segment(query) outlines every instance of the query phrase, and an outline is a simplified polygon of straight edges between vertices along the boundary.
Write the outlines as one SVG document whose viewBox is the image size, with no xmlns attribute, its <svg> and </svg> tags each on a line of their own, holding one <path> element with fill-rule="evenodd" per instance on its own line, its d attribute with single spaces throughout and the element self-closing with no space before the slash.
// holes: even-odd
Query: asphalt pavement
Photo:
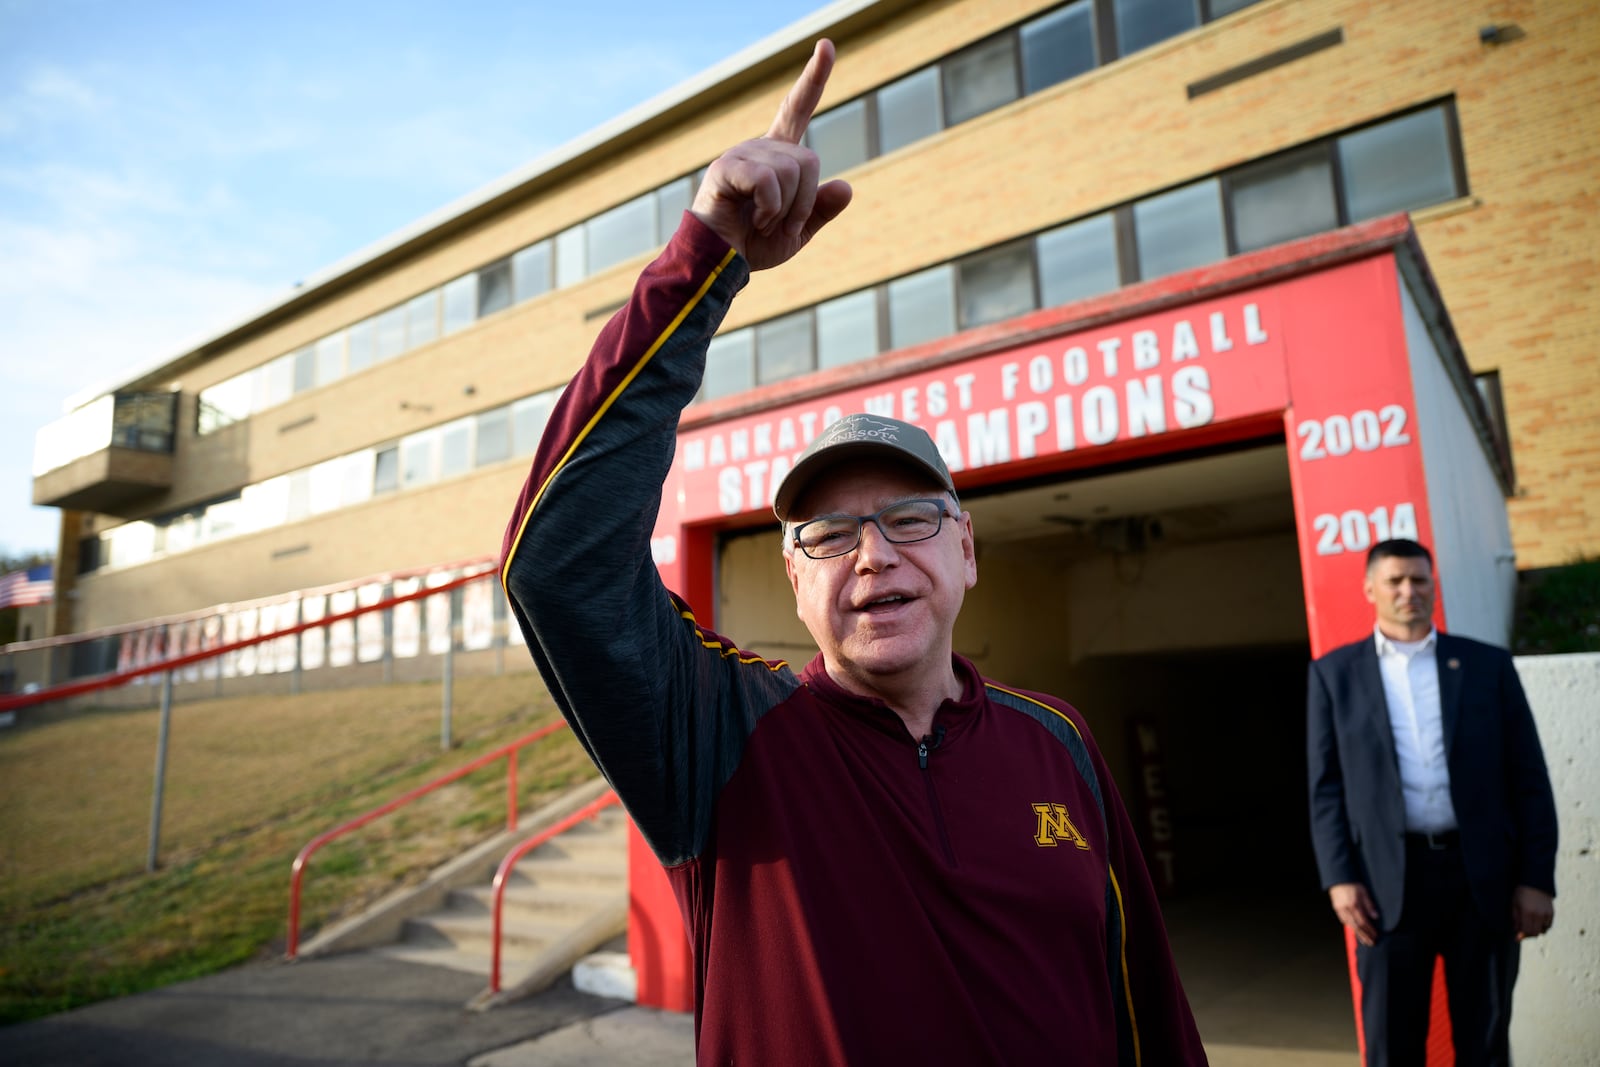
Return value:
<svg viewBox="0 0 1600 1067">
<path fill-rule="evenodd" d="M 462 1065 L 488 1067 L 688 1067 L 693 1063 L 693 1019 L 577 991 L 567 976 L 541 994 L 485 1012 L 468 1011 L 464 1005 L 483 988 L 483 979 L 451 970 L 358 952 L 291 963 L 260 963 L 0 1029 L 0 1063 L 32 1067 L 313 1067 L 320 1065 Z"/>
</svg>

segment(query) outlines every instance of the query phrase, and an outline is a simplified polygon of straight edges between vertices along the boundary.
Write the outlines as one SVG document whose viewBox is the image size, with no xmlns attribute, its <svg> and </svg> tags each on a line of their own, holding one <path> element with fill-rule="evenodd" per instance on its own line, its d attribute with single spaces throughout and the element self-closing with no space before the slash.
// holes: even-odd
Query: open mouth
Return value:
<svg viewBox="0 0 1600 1067">
<path fill-rule="evenodd" d="M 873 599 L 860 606 L 858 610 L 868 613 L 881 613 L 891 611 L 906 603 L 910 603 L 910 598 L 899 594 L 893 594 Z"/>
</svg>

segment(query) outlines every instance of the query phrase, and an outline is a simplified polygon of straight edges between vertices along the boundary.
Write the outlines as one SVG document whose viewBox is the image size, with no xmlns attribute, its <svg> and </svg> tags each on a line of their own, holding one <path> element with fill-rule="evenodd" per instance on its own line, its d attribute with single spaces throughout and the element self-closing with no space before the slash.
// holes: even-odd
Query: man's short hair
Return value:
<svg viewBox="0 0 1600 1067">
<path fill-rule="evenodd" d="M 1382 559 L 1391 558 L 1426 559 L 1431 572 L 1433 568 L 1433 559 L 1429 549 L 1418 542 L 1408 539 L 1388 539 L 1375 544 L 1369 551 L 1365 568 L 1369 573 Z"/>
</svg>

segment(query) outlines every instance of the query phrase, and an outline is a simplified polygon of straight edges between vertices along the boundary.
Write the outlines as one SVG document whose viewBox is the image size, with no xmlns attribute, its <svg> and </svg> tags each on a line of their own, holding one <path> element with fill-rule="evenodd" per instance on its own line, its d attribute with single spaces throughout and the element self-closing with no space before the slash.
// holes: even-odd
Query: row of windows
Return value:
<svg viewBox="0 0 1600 1067">
<path fill-rule="evenodd" d="M 835 175 L 878 155 L 888 153 L 1034 93 L 1244 7 L 1257 0 L 1206 0 L 1203 10 L 1199 0 L 1077 0 L 968 47 L 944 59 L 813 118 L 806 139 L 822 160 L 825 176 Z"/>
<path fill-rule="evenodd" d="M 88 540 L 80 548 L 80 572 L 132 565 L 243 534 L 256 532 L 366 501 L 373 497 L 460 476 L 472 470 L 534 453 L 560 389 L 555 389 L 406 436 L 395 443 L 347 454 L 243 488 L 236 496 L 158 519 L 126 523 Z"/>
<path fill-rule="evenodd" d="M 195 432 L 204 435 L 459 330 L 485 316 L 577 281 L 665 244 L 691 202 L 699 174 L 683 176 L 514 254 L 200 392 Z M 1258 0 L 1076 0 L 814 118 L 807 139 L 832 175 L 877 155 L 890 152 L 1000 106 L 1246 6 Z"/>
<path fill-rule="evenodd" d="M 693 178 L 686 176 L 581 224 L 301 348 L 200 392 L 195 430 L 203 436 L 288 400 L 294 395 L 326 385 L 470 326 L 479 319 L 563 286 L 664 244 L 693 198 Z"/>
<path fill-rule="evenodd" d="M 1464 196 L 1465 180 L 1452 106 L 1440 104 L 1304 146 L 1095 215 L 714 338 L 699 399 L 712 399 L 809 372 L 861 360 L 1045 307 L 1056 306 L 1350 223 Z"/>
<path fill-rule="evenodd" d="M 914 345 L 1041 308 L 1055 306 L 1368 218 L 1419 208 L 1465 195 L 1465 180 L 1453 107 L 1445 102 L 1310 144 L 1089 217 L 714 338 L 699 399 L 707 400 Z M 259 530 L 365 500 L 370 496 L 457 476 L 477 467 L 532 453 L 558 391 L 550 391 L 408 436 L 393 445 L 350 454 L 246 488 L 237 497 L 161 521 L 128 523 L 104 534 L 88 565 L 122 566 L 244 532 Z"/>
</svg>

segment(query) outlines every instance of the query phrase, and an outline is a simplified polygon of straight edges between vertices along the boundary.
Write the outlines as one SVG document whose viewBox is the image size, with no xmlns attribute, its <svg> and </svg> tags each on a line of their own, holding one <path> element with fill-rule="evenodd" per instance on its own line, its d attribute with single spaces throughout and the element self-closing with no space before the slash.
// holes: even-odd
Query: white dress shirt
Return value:
<svg viewBox="0 0 1600 1067">
<path fill-rule="evenodd" d="M 1395 641 L 1374 628 L 1377 653 L 1402 785 L 1406 828 L 1408 832 L 1435 833 L 1456 829 L 1457 821 L 1450 795 L 1449 775 L 1445 756 L 1435 629 L 1422 640 L 1414 642 Z"/>
</svg>

